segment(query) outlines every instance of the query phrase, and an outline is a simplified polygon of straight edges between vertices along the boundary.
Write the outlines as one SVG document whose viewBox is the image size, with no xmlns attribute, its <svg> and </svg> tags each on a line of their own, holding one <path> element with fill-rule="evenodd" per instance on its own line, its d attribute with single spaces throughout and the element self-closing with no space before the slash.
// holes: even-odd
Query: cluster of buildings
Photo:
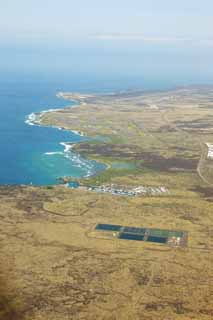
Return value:
<svg viewBox="0 0 213 320">
<path fill-rule="evenodd" d="M 212 159 L 213 159 L 213 144 L 210 143 L 206 143 L 206 144 L 208 148 L 208 153 L 207 158 Z"/>
<path fill-rule="evenodd" d="M 88 190 L 105 193 L 110 193 L 114 195 L 121 195 L 130 196 L 145 195 L 156 196 L 170 192 L 164 186 L 156 187 L 149 187 L 141 186 L 130 188 L 118 186 L 112 184 L 110 185 L 92 186 L 88 188 Z"/>
</svg>

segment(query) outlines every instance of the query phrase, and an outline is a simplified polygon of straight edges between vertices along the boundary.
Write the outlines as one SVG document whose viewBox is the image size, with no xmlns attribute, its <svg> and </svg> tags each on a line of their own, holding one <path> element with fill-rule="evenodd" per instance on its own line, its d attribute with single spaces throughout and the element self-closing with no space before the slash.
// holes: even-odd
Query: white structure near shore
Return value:
<svg viewBox="0 0 213 320">
<path fill-rule="evenodd" d="M 206 143 L 206 144 L 208 148 L 208 153 L 207 158 L 209 159 L 213 159 L 213 144 L 209 143 Z"/>
<path fill-rule="evenodd" d="M 149 196 L 158 196 L 169 193 L 169 191 L 166 187 L 162 186 L 157 187 L 145 186 L 132 187 L 118 186 L 117 186 L 113 184 L 109 185 L 105 185 L 95 186 L 88 187 L 88 190 L 105 193 L 110 193 L 114 195 L 134 196 L 140 195 Z"/>
</svg>

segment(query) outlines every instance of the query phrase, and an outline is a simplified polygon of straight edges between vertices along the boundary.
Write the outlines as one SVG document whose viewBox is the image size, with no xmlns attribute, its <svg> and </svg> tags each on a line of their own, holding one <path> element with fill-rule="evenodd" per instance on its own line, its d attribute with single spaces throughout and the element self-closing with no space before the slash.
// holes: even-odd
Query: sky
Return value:
<svg viewBox="0 0 213 320">
<path fill-rule="evenodd" d="M 140 42 L 163 43 L 190 43 L 208 46 L 213 46 L 213 0 L 97 0 L 17 0 L 0 0 L 0 43 L 24 43 L 29 44 L 38 42 L 58 42 L 63 41 L 69 45 L 75 41 L 94 41 L 116 42 L 125 40 L 129 41 L 132 40 Z"/>
<path fill-rule="evenodd" d="M 49 74 L 53 74 L 54 80 L 56 72 L 61 84 L 65 77 L 75 77 L 84 81 L 99 77 L 100 81 L 108 77 L 120 83 L 122 79 L 134 82 L 145 80 L 152 83 L 154 78 L 161 83 L 163 78 L 175 83 L 184 83 L 191 80 L 201 83 L 213 80 L 213 67 L 212 63 L 213 49 L 213 0 L 0 0 L 0 73 L 9 79 L 20 78 L 20 73 L 30 78 L 32 71 L 41 79 L 41 75 L 49 80 Z"/>
</svg>

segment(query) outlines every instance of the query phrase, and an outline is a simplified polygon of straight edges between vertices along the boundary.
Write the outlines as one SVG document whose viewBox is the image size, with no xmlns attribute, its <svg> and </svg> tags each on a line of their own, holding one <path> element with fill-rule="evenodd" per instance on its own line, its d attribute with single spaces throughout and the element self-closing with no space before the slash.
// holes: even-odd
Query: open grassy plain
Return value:
<svg viewBox="0 0 213 320">
<path fill-rule="evenodd" d="M 41 120 L 43 124 L 52 125 L 82 132 L 86 135 L 94 139 L 75 145 L 74 150 L 85 156 L 107 164 L 110 168 L 95 178 L 84 180 L 84 183 L 100 183 L 109 181 L 118 183 L 121 177 L 128 184 L 133 182 L 131 175 L 137 176 L 137 184 L 141 182 L 149 183 L 151 176 L 157 184 L 162 180 L 168 179 L 174 181 L 174 188 L 178 187 L 178 181 L 185 180 L 188 176 L 191 183 L 200 185 L 201 182 L 197 176 L 196 170 L 202 180 L 213 186 L 212 173 L 213 161 L 209 161 L 206 157 L 207 153 L 206 142 L 212 142 L 213 124 L 213 87 L 196 87 L 192 88 L 184 88 L 166 92 L 149 93 L 137 92 L 132 93 L 85 97 L 79 96 L 80 106 L 43 114 Z M 61 95 L 67 99 L 77 99 L 77 95 L 66 93 Z"/>
<path fill-rule="evenodd" d="M 62 96 L 68 99 L 78 99 L 81 103 L 78 107 L 42 114 L 42 123 L 80 131 L 93 138 L 75 146 L 75 150 L 85 156 L 108 164 L 109 168 L 97 176 L 80 181 L 82 185 L 99 185 L 103 183 L 111 183 L 124 186 L 165 186 L 170 192 L 163 195 L 153 196 L 117 196 L 80 189 L 72 190 L 63 186 L 49 187 L 0 186 L 0 242 L 0 319 L 43 320 L 157 320 L 210 320 L 213 316 L 213 173 L 213 160 L 208 160 L 206 142 L 213 143 L 213 88 L 207 87 L 197 88 L 193 87 L 166 92 L 148 93 L 138 92 L 113 95 L 84 97 L 67 93 Z M 172 247 L 168 245 L 136 241 L 129 241 L 106 237 L 94 230 L 97 223 L 105 223 L 129 226 L 188 231 L 188 243 L 186 247 Z"/>
</svg>

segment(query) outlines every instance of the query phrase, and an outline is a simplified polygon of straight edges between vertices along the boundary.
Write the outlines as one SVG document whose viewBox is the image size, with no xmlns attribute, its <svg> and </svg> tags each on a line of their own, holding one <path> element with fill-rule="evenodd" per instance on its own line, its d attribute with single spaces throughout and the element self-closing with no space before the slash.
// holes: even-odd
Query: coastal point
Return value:
<svg viewBox="0 0 213 320">
<path fill-rule="evenodd" d="M 105 319 L 139 320 L 143 319 L 178 320 L 182 319 L 211 320 L 213 309 L 211 296 L 212 262 L 212 253 L 213 245 L 211 233 L 213 204 L 213 163 L 208 157 L 206 141 L 211 141 L 213 122 L 213 87 L 189 87 L 160 92 L 126 92 L 108 95 L 76 95 L 59 93 L 62 98 L 82 101 L 77 106 L 38 114 L 33 120 L 41 126 L 51 126 L 83 133 L 86 140 L 73 144 L 65 143 L 66 153 L 73 152 L 88 161 L 95 161 L 104 165 L 100 171 L 85 177 L 73 178 L 72 176 L 60 177 L 60 185 L 38 186 L 0 186 L 1 236 L 1 279 L 4 320 L 8 315 L 15 314 L 18 319 L 36 320 Z"/>
</svg>

